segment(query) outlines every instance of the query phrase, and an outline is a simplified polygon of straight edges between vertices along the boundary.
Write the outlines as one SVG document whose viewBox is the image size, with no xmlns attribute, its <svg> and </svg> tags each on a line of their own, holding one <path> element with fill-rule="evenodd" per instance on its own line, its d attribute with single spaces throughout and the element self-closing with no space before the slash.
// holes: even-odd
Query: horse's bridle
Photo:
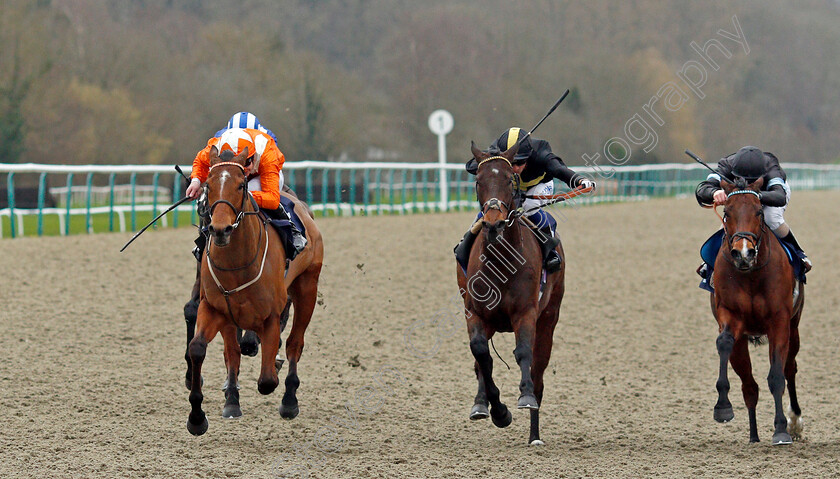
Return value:
<svg viewBox="0 0 840 479">
<path fill-rule="evenodd" d="M 207 218 L 211 220 L 214 209 L 220 204 L 228 205 L 236 215 L 236 219 L 232 226 L 234 231 L 238 227 L 242 220 L 247 215 L 259 215 L 259 209 L 252 195 L 249 194 L 247 186 L 247 175 L 245 180 L 240 187 L 243 191 L 239 209 L 229 201 L 222 199 L 217 200 L 211 205 L 207 211 Z M 243 166 L 235 162 L 220 162 L 210 167 L 209 172 L 215 168 L 221 166 L 237 166 L 245 175 L 245 170 Z M 244 211 L 246 198 L 250 198 L 254 211 Z"/>
<path fill-rule="evenodd" d="M 520 210 L 511 208 L 511 206 L 495 197 L 494 197 L 487 200 L 482 206 L 481 212 L 483 216 L 486 216 L 487 212 L 494 209 L 502 212 L 502 206 L 509 212 L 505 220 L 504 227 L 510 226 L 521 214 Z M 490 161 L 499 159 L 503 160 L 512 167 L 512 163 L 507 158 L 500 156 L 492 156 L 482 160 L 478 164 L 476 171 L 484 164 Z M 519 175 L 514 172 L 512 180 L 512 189 L 514 198 L 517 194 L 520 181 Z"/>
<path fill-rule="evenodd" d="M 748 231 L 742 231 L 729 235 L 726 228 L 726 212 L 724 209 L 724 215 L 721 219 L 728 249 L 732 250 L 733 243 L 739 239 L 745 239 L 751 242 L 756 252 L 756 258 L 758 257 L 761 244 L 766 232 L 766 225 L 765 225 L 763 208 L 760 208 L 758 216 L 760 217 L 760 233 L 756 234 Z M 743 194 L 751 194 L 756 196 L 760 201 L 760 196 L 757 192 L 750 190 L 740 189 L 727 194 L 727 199 L 734 195 Z M 734 265 L 734 261 L 730 256 L 726 257 L 730 263 Z M 754 269 L 759 269 L 766 265 L 766 262 Z"/>
</svg>

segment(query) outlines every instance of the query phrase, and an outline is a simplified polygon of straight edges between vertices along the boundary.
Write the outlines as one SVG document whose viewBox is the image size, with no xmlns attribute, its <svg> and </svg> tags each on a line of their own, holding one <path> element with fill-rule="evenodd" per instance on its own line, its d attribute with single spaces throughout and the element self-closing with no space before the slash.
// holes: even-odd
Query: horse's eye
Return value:
<svg viewBox="0 0 840 479">
<path fill-rule="evenodd" d="M 247 183 L 244 182 L 240 184 L 239 189 L 240 190 L 245 190 L 247 187 Z"/>
</svg>

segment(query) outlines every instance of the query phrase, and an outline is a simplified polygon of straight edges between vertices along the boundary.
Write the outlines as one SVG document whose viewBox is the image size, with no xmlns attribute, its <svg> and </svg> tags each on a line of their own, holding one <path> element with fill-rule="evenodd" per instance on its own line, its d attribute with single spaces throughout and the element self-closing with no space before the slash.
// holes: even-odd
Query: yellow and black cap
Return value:
<svg viewBox="0 0 840 479">
<path fill-rule="evenodd" d="M 527 132 L 518 127 L 512 127 L 505 131 L 496 142 L 497 147 L 502 151 L 505 151 L 509 149 L 519 141 L 520 143 L 519 147 L 513 162 L 520 164 L 525 162 L 530 156 L 532 152 L 532 147 L 528 138 L 525 138 Z"/>
</svg>

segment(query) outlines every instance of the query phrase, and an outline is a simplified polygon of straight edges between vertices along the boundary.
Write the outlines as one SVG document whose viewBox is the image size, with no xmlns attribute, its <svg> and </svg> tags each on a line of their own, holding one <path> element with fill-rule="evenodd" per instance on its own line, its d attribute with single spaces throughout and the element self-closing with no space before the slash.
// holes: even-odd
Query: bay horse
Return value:
<svg viewBox="0 0 840 479">
<path fill-rule="evenodd" d="M 719 378 L 716 384 L 719 397 L 714 409 L 714 420 L 726 423 L 735 417 L 728 397 L 729 385 L 727 374 L 727 360 L 741 379 L 743 394 L 749 417 L 750 442 L 759 442 L 755 412 L 759 389 L 753 377 L 748 346 L 749 339 L 757 340 L 766 334 L 769 344 L 770 369 L 767 380 L 775 405 L 773 445 L 788 444 L 800 436 L 802 429 L 801 410 L 797 400 L 795 378 L 797 370 L 796 358 L 800 345 L 798 327 L 804 304 L 804 285 L 795 278 L 794 271 L 782 246 L 765 224 L 759 192 L 764 180 L 760 179 L 749 185 L 739 177 L 735 184 L 722 180 L 721 185 L 727 196 L 722 217 L 724 240 L 716 258 L 713 278 L 715 291 L 711 296 L 712 311 L 718 323 L 720 332 L 716 342 L 720 360 Z M 787 422 L 781 405 L 786 379 L 790 402 L 790 420 Z"/>
<path fill-rule="evenodd" d="M 491 418 L 494 425 L 501 428 L 508 426 L 512 420 L 511 412 L 500 399 L 500 392 L 492 378 L 493 363 L 488 342 L 496 332 L 514 332 L 516 345 L 514 355 L 521 371 L 520 392 L 517 408 L 530 410 L 530 426 L 529 445 L 542 445 L 539 432 L 539 408 L 542 403 L 544 389 L 543 376 L 550 359 L 554 333 L 564 292 L 565 260 L 559 271 L 549 275 L 541 296 L 542 253 L 536 236 L 517 214 L 513 203 L 516 178 L 511 165 L 519 143 L 499 155 L 483 152 L 472 143 L 471 150 L 479 165 L 476 175 L 476 191 L 484 217 L 473 226 L 474 233 L 481 229 L 472 247 L 466 272 L 457 266 L 457 280 L 463 298 L 471 351 L 475 359 L 475 371 L 478 382 L 478 391 L 470 415 L 471 420 Z M 563 259 L 562 245 L 557 245 L 557 251 Z"/>
<path fill-rule="evenodd" d="M 201 405 L 203 400 L 201 370 L 207 346 L 218 332 L 222 335 L 227 376 L 223 417 L 241 417 L 238 387 L 238 377 L 241 354 L 236 328 L 255 331 L 263 345 L 258 389 L 261 394 L 271 394 L 279 384 L 275 361 L 290 300 L 294 307 L 294 320 L 285 348 L 290 367 L 285 382 L 286 389 L 279 408 L 282 418 L 291 419 L 298 415 L 299 409 L 296 393 L 300 384 L 297 368 L 304 344 L 304 333 L 311 319 L 317 298 L 317 286 L 323 259 L 323 241 L 310 215 L 300 215 L 306 226 L 309 244 L 286 269 L 286 256 L 279 234 L 260 213 L 256 203 L 248 192 L 244 166 L 249 155 L 247 149 L 237 156 L 226 150 L 220 154 L 214 147 L 210 153 L 210 170 L 205 186 L 210 218 L 208 243 L 200 265 L 200 297 L 194 334 L 188 345 L 191 411 L 187 423 L 187 430 L 194 435 L 204 435 L 209 424 Z M 302 204 L 296 201 L 296 209 L 306 210 Z"/>
</svg>

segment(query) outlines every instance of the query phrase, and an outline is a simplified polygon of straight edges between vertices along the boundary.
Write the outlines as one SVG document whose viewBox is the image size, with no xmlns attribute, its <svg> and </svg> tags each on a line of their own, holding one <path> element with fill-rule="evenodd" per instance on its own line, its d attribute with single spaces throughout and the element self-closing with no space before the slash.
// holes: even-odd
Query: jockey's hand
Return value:
<svg viewBox="0 0 840 479">
<path fill-rule="evenodd" d="M 584 177 L 580 177 L 577 182 L 578 186 L 578 187 L 589 188 L 595 189 L 596 185 L 594 181 Z"/>
<path fill-rule="evenodd" d="M 201 181 L 197 178 L 192 178 L 190 183 L 186 190 L 186 195 L 193 199 L 197 199 L 200 195 L 201 187 Z"/>
<path fill-rule="evenodd" d="M 726 201 L 727 197 L 726 193 L 722 190 L 716 190 L 713 196 L 714 204 L 716 206 L 723 205 Z"/>
</svg>

